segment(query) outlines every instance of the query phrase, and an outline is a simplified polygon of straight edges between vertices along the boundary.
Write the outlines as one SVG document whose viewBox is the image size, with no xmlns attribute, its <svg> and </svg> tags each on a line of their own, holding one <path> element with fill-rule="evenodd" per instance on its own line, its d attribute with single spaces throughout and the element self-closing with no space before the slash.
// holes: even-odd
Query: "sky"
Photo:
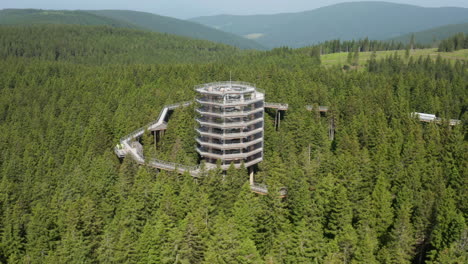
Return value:
<svg viewBox="0 0 468 264">
<path fill-rule="evenodd" d="M 270 14 L 290 12 L 297 12 L 309 10 L 342 2 L 354 2 L 358 0 L 227 0 L 126 0 L 0 0 L 0 9 L 9 8 L 28 8 L 51 9 L 69 9 L 73 10 L 78 9 L 86 10 L 95 9 L 121 9 L 150 12 L 152 13 L 184 19 L 200 16 L 204 16 L 222 14 L 247 15 L 252 14 Z M 468 8 L 468 0 L 387 0 L 387 2 L 402 3 L 410 4 L 427 7 L 431 7 L 452 6 Z"/>
</svg>

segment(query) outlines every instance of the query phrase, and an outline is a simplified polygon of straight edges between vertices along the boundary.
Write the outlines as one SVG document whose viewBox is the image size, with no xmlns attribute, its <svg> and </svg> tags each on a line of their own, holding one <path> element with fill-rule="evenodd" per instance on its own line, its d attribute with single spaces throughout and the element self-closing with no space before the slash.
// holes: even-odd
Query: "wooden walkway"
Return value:
<svg viewBox="0 0 468 264">
<path fill-rule="evenodd" d="M 280 110 L 284 111 L 288 110 L 288 104 L 280 103 L 265 102 L 264 104 L 264 108 L 268 108 Z"/>
<path fill-rule="evenodd" d="M 136 140 L 144 134 L 145 130 L 152 131 L 158 131 L 167 129 L 167 117 L 169 112 L 179 107 L 191 105 L 194 102 L 188 101 L 190 102 L 185 102 L 174 104 L 164 106 L 157 119 L 149 124 L 134 131 L 121 139 L 119 144 L 114 149 L 116 154 L 120 159 L 129 155 L 139 164 L 144 165 L 163 170 L 172 171 L 176 171 L 180 173 L 184 173 L 187 172 L 194 177 L 198 177 L 200 173 L 200 169 L 199 166 L 189 166 L 155 159 L 151 159 L 147 163 L 141 149 L 142 149 L 141 144 L 138 148 L 139 142 Z"/>
<path fill-rule="evenodd" d="M 431 114 L 414 112 L 410 114 L 412 117 L 416 117 L 422 122 L 428 122 L 426 123 L 433 122 L 439 124 L 444 124 L 442 123 L 448 122 L 449 125 L 452 126 L 460 125 L 461 124 L 461 120 L 453 119 L 446 120 L 436 117 L 436 115 L 435 114 Z"/>
<path fill-rule="evenodd" d="M 308 111 L 317 110 L 322 113 L 325 113 L 329 111 L 329 107 L 327 106 L 318 106 L 314 107 L 313 105 L 307 105 L 305 106 Z"/>
<path fill-rule="evenodd" d="M 138 164 L 148 166 L 162 170 L 173 171 L 180 173 L 188 173 L 194 177 L 199 177 L 201 174 L 200 166 L 188 166 L 176 163 L 155 159 L 145 160 L 143 153 L 141 143 L 140 145 L 137 138 L 141 138 L 146 130 L 155 132 L 158 131 L 163 131 L 167 129 L 168 114 L 179 107 L 192 105 L 193 101 L 188 101 L 164 106 L 157 119 L 147 125 L 136 130 L 120 139 L 120 143 L 114 148 L 116 154 L 120 159 L 128 156 L 132 157 Z M 441 124 L 447 122 L 452 126 L 461 124 L 461 121 L 456 119 L 444 120 L 432 114 L 418 113 L 411 113 L 411 117 L 416 117 L 422 122 L 433 122 Z M 285 111 L 289 108 L 288 104 L 278 103 L 271 103 L 265 102 L 264 108 L 276 109 L 276 111 Z M 268 194 L 268 187 L 265 185 L 254 183 L 251 186 L 251 190 L 256 193 L 263 195 Z M 314 109 L 314 106 L 310 105 L 306 105 L 306 109 L 310 111 L 317 110 L 320 112 L 325 113 L 329 111 L 328 106 L 318 106 L 318 109 Z M 281 188 L 279 192 L 281 197 L 285 197 L 287 194 L 287 188 Z M 279 124 L 280 116 L 275 117 L 275 127 L 277 122 L 279 129 Z M 332 129 L 334 133 L 334 123 L 332 118 Z M 208 170 L 213 168 L 207 167 Z"/>
</svg>

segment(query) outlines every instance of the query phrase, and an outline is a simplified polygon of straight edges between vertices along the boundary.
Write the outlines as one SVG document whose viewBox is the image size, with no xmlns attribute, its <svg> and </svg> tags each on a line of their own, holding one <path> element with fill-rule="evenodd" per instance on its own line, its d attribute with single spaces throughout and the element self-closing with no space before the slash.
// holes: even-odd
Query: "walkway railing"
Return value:
<svg viewBox="0 0 468 264">
<path fill-rule="evenodd" d="M 200 170 L 200 166 L 188 166 L 172 162 L 165 161 L 157 159 L 151 159 L 148 163 L 149 166 L 152 166 L 157 168 L 171 171 L 188 172 L 193 176 L 195 177 L 199 176 Z"/>
<path fill-rule="evenodd" d="M 256 192 L 262 194 L 267 194 L 268 192 L 268 187 L 266 186 L 268 185 L 255 183 L 250 185 L 251 191 Z"/>
<path fill-rule="evenodd" d="M 321 112 L 327 112 L 329 109 L 329 107 L 327 106 L 318 106 L 318 111 Z M 306 105 L 306 109 L 309 111 L 310 111 L 314 110 L 314 106 L 312 105 Z"/>
<path fill-rule="evenodd" d="M 241 106 L 244 105 L 253 104 L 259 101 L 264 99 L 264 95 L 260 95 L 253 98 L 241 100 L 210 100 L 197 98 L 196 101 L 201 104 L 217 105 L 222 106 L 226 106 L 237 105 Z"/>
<path fill-rule="evenodd" d="M 257 113 L 263 111 L 263 108 L 259 108 L 248 111 L 242 111 L 222 112 L 215 112 L 203 109 L 196 109 L 196 113 L 197 112 L 204 115 L 209 115 L 219 117 L 241 117 L 246 116 Z"/>
<path fill-rule="evenodd" d="M 264 120 L 263 117 L 258 117 L 258 118 L 248 121 L 230 122 L 216 123 L 212 121 L 206 120 L 201 119 L 203 118 L 197 118 L 196 121 L 201 125 L 203 125 L 209 127 L 215 127 L 223 129 L 228 128 L 236 128 L 247 127 L 258 123 Z"/>
<path fill-rule="evenodd" d="M 243 142 L 230 143 L 226 143 L 208 142 L 203 140 L 198 137 L 195 137 L 196 142 L 203 146 L 206 146 L 219 149 L 225 149 L 242 148 L 246 148 L 250 146 L 254 145 L 263 141 L 263 138 L 260 138 L 249 141 Z"/>
<path fill-rule="evenodd" d="M 201 135 L 214 137 L 221 138 L 232 138 L 247 137 L 258 133 L 262 131 L 263 131 L 263 127 L 256 128 L 253 130 L 247 132 L 231 133 L 225 133 L 211 132 L 203 130 L 198 127 L 195 127 L 195 130 Z"/>
<path fill-rule="evenodd" d="M 264 184 L 254 183 L 250 185 L 251 191 L 264 195 L 268 194 L 268 186 Z M 279 193 L 280 197 L 285 197 L 287 194 L 287 188 L 283 187 L 279 189 Z"/>
<path fill-rule="evenodd" d="M 164 122 L 169 110 L 173 110 L 181 106 L 187 106 L 193 103 L 192 101 L 186 101 L 188 102 L 183 102 L 164 106 L 157 119 L 151 122 L 147 125 L 136 130 L 120 139 L 120 143 L 114 148 L 116 155 L 121 158 L 125 157 L 129 153 L 137 163 L 141 164 L 145 164 L 145 159 L 142 152 L 141 154 L 137 149 L 132 147 L 130 143 L 137 138 L 143 135 L 144 131 L 149 128 L 155 125 L 158 125 Z M 192 167 L 170 162 L 162 161 L 163 160 L 152 159 L 149 164 L 149 165 L 157 167 L 163 169 L 172 170 L 185 171 L 189 171 L 192 175 L 195 174 L 198 176 L 198 166 Z"/>
<path fill-rule="evenodd" d="M 444 123 L 445 121 L 445 119 L 440 118 L 433 114 L 421 113 L 416 112 L 412 112 L 409 116 L 418 118 L 421 122 L 434 122 L 440 124 Z M 461 124 L 461 120 L 454 119 L 450 119 L 446 121 L 448 121 L 449 125 L 453 126 Z"/>
</svg>

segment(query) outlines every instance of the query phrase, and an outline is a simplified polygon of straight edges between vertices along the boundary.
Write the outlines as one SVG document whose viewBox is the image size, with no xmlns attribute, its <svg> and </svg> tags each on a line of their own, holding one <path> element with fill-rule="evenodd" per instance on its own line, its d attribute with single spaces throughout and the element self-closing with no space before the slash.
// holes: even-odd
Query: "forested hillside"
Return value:
<svg viewBox="0 0 468 264">
<path fill-rule="evenodd" d="M 236 49 L 197 41 L 130 30 L 96 27 L 60 26 L 52 29 L 44 27 L 1 27 L 0 48 L 3 55 L 0 60 L 0 263 L 405 263 L 467 263 L 468 159 L 466 126 L 468 103 L 468 63 L 464 61 L 451 62 L 441 59 L 403 57 L 393 55 L 381 60 L 373 58 L 360 70 L 344 70 L 340 67 L 320 67 L 320 53 L 314 50 L 306 56 L 300 51 L 277 49 L 268 52 L 242 53 L 238 60 L 223 55 L 226 50 L 237 56 Z M 193 85 L 228 79 L 231 74 L 233 80 L 250 81 L 265 90 L 267 101 L 289 103 L 289 109 L 282 118 L 280 130 L 274 130 L 273 112 L 265 111 L 265 159 L 259 166 L 256 181 L 269 185 L 269 194 L 264 196 L 253 193 L 249 190 L 247 170 L 229 169 L 224 177 L 220 170 L 210 171 L 198 179 L 136 165 L 129 157 L 120 162 L 112 150 L 121 137 L 156 118 L 163 105 L 193 99 L 195 95 Z M 193 130 L 194 106 L 174 111 L 158 155 L 169 160 L 195 162 Z M 414 111 L 432 113 L 440 117 L 462 119 L 462 125 L 452 127 L 447 124 L 422 123 L 409 114 Z M 328 105 L 331 111 L 325 116 L 305 109 L 308 104 Z M 334 141 L 328 138 L 328 120 L 333 117 L 337 126 Z M 223 61 L 200 58 L 211 55 L 210 46 L 219 48 Z M 123 55 L 115 42 L 137 46 Z M 57 46 L 65 50 L 66 58 L 54 58 Z M 288 197 L 279 198 L 277 191 L 281 187 L 288 187 Z M 82 36 L 90 46 L 75 44 L 74 36 Z M 153 142 L 148 135 L 143 138 L 146 150 Z M 41 33 L 46 33 L 52 44 L 42 43 Z M 14 47 L 24 47 L 24 54 L 13 53 Z M 82 52 L 74 59 L 72 52 Z"/>
<path fill-rule="evenodd" d="M 244 16 L 230 15 L 220 15 L 194 18 L 190 20 L 225 31 L 251 38 L 263 45 L 270 48 L 285 46 L 296 48 L 307 46 L 334 39 L 349 40 L 368 37 L 374 40 L 385 40 L 408 33 L 417 32 L 449 24 L 458 24 L 468 22 L 468 8 L 425 8 L 416 6 L 383 2 L 353 2 L 338 4 L 303 12 L 266 15 L 248 15 Z"/>
<path fill-rule="evenodd" d="M 468 34 L 466 35 L 462 32 L 461 32 L 441 41 L 439 45 L 439 49 L 437 50 L 440 52 L 449 52 L 461 50 L 466 49 L 468 49 Z"/>
<path fill-rule="evenodd" d="M 222 43 L 244 49 L 264 49 L 264 47 L 254 41 L 202 25 L 192 22 L 148 13 L 125 10 L 97 10 L 81 11 L 26 9 L 6 9 L 0 11 L 0 25 L 25 25 L 48 24 L 62 24 L 104 26 L 109 26 L 121 28 L 127 28 L 144 30 L 161 33 L 165 33 Z"/>
<path fill-rule="evenodd" d="M 401 42 L 406 43 L 410 43 L 412 37 L 416 42 L 422 44 L 430 44 L 435 47 L 440 41 L 448 38 L 451 36 L 461 32 L 467 34 L 468 34 L 468 23 L 463 23 L 465 24 L 460 24 L 448 25 L 427 30 L 419 32 L 411 33 L 391 39 L 390 41 Z"/>
<path fill-rule="evenodd" d="M 5 59 L 9 57 L 21 57 L 32 58 L 41 60 L 66 61 L 87 64 L 114 64 L 149 63 L 153 64 L 170 63 L 201 63 L 232 58 L 240 54 L 240 50 L 234 47 L 207 41 L 191 39 L 172 35 L 121 28 L 116 28 L 101 26 L 54 25 L 39 25 L 35 26 L 0 26 L 0 58 Z"/>
<path fill-rule="evenodd" d="M 102 16 L 122 20 L 137 25 L 142 28 L 156 32 L 172 34 L 198 39 L 209 40 L 215 42 L 222 43 L 238 47 L 244 49 L 257 49 L 262 50 L 266 48 L 255 41 L 244 38 L 235 34 L 229 33 L 197 23 L 149 13 L 126 10 L 97 10 L 93 11 L 87 11 Z"/>
<path fill-rule="evenodd" d="M 104 25 L 117 27 L 134 28 L 139 28 L 136 25 L 123 21 L 97 15 L 83 11 L 49 10 L 27 9 L 5 9 L 0 11 L 0 25 L 23 25 L 46 24 L 65 24 L 88 25 Z"/>
</svg>

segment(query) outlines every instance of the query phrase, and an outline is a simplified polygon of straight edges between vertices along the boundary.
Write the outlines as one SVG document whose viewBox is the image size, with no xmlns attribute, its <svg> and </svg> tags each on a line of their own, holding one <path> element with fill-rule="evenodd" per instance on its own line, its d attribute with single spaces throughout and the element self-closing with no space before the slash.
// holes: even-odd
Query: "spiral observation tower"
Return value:
<svg viewBox="0 0 468 264">
<path fill-rule="evenodd" d="M 198 135 L 196 139 L 197 143 L 197 151 L 205 161 L 207 167 L 215 167 L 219 161 L 222 169 L 227 170 L 232 163 L 238 169 L 244 161 L 244 167 L 250 167 L 262 161 L 263 157 L 264 119 L 264 92 L 253 85 L 249 83 L 241 82 L 218 82 L 199 85 L 194 88 L 199 95 L 196 101 L 200 106 L 197 110 L 201 117 L 197 118 L 198 126 L 196 129 Z"/>
</svg>

